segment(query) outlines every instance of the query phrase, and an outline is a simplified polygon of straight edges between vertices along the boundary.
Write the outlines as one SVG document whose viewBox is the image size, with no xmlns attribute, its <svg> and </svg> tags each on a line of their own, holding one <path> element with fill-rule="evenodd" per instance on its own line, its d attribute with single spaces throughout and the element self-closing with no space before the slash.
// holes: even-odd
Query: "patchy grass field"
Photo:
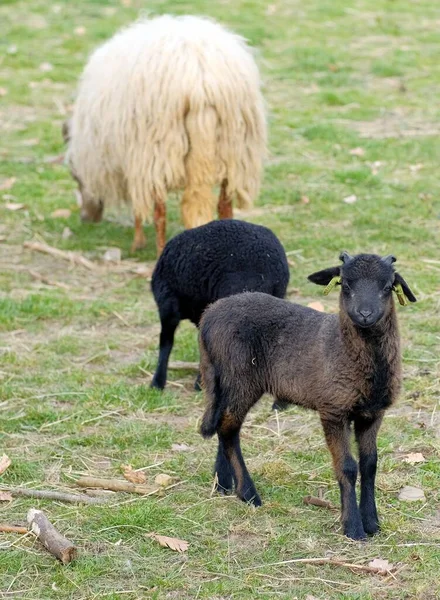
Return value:
<svg viewBox="0 0 440 600">
<path fill-rule="evenodd" d="M 438 0 L 307 0 L 143 1 L 78 1 L 3 0 L 0 5 L 0 346 L 1 449 L 13 462 L 0 480 L 5 485 L 67 490 L 80 474 L 120 477 L 122 463 L 145 469 L 150 486 L 159 472 L 177 477 L 181 483 L 161 496 L 112 495 L 106 508 L 21 499 L 0 503 L 0 522 L 22 524 L 30 506 L 42 507 L 55 524 L 79 546 L 79 560 L 63 568 L 32 537 L 0 534 L 0 597 L 34 599 L 242 598 L 433 599 L 439 598 L 440 540 L 440 410 L 439 230 L 440 222 L 440 81 Z M 203 441 L 197 432 L 204 399 L 193 391 L 193 373 L 173 371 L 166 393 L 150 391 L 148 384 L 155 365 L 159 326 L 148 282 L 126 269 L 137 260 L 151 268 L 156 253 L 151 226 L 147 250 L 135 256 L 128 254 L 133 232 L 127 215 L 109 215 L 101 225 L 81 225 L 73 196 L 74 185 L 65 167 L 54 159 L 63 152 L 60 127 L 70 107 L 78 76 L 90 50 L 144 10 L 154 14 L 164 12 L 211 14 L 245 36 L 258 48 L 270 118 L 270 159 L 259 204 L 244 218 L 269 225 L 280 236 L 292 262 L 290 299 L 305 303 L 320 299 L 328 310 L 336 310 L 336 295 L 323 300 L 321 290 L 306 281 L 307 273 L 334 264 L 341 249 L 397 254 L 398 267 L 416 293 L 419 303 L 399 310 L 404 346 L 405 386 L 399 403 L 386 417 L 379 439 L 378 505 L 382 521 L 382 534 L 364 544 L 351 542 L 341 535 L 337 512 L 303 504 L 303 496 L 320 494 L 337 505 L 338 491 L 316 415 L 293 408 L 276 419 L 267 400 L 252 412 L 243 431 L 244 452 L 265 504 L 257 511 L 231 498 L 211 496 L 215 443 Z M 364 565 L 376 557 L 398 566 L 393 576 L 373 575 L 344 568 L 298 564 L 288 560 L 329 556 Z M 82 253 L 99 266 L 92 271 L 23 248 L 24 241 L 42 239 L 52 246 Z M 179 329 L 173 359 L 197 361 L 197 332 L 186 323 Z M 146 535 L 152 532 L 186 539 L 191 545 L 184 555 L 162 548 Z M 396 498 L 402 484 L 423 488 L 427 501 L 405 504 Z M 104 267 L 100 259 L 111 245 L 123 249 L 123 267 Z M 176 199 L 171 202 L 168 236 L 181 230 Z M 408 452 L 422 452 L 426 461 L 412 466 L 401 459 Z M 69 218 L 51 216 L 59 208 L 72 210 Z"/>
</svg>

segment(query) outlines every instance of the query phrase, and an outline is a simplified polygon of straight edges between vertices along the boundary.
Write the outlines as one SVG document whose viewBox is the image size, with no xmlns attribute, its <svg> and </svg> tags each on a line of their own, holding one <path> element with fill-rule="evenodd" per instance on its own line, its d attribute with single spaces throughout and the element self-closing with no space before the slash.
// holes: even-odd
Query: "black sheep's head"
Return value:
<svg viewBox="0 0 440 600">
<path fill-rule="evenodd" d="M 353 257 L 342 251 L 340 258 L 343 264 L 341 266 L 333 267 L 314 273 L 307 278 L 318 285 L 325 285 L 327 294 L 336 285 L 341 285 L 341 306 L 356 326 L 363 328 L 368 328 L 377 324 L 391 310 L 392 302 L 392 291 L 396 292 L 400 304 L 406 304 L 406 300 L 415 302 L 416 298 L 401 275 L 394 270 L 393 264 L 397 259 L 391 255 L 384 257 L 372 254 L 360 254 Z"/>
</svg>

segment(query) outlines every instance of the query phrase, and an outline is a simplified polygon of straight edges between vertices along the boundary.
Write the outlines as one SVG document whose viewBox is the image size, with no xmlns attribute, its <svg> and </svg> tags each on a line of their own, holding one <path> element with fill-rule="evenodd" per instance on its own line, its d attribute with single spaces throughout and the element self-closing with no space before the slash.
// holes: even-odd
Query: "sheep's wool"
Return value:
<svg viewBox="0 0 440 600">
<path fill-rule="evenodd" d="M 181 205 L 185 226 L 194 227 L 212 219 L 215 203 L 212 187 L 227 179 L 227 193 L 236 195 L 238 207 L 249 207 L 258 193 L 266 144 L 266 122 L 258 69 L 251 53 L 243 39 L 208 19 L 189 16 L 178 17 L 162 16 L 149 20 L 142 20 L 119 32 L 92 54 L 82 75 L 71 121 L 68 159 L 73 169 L 82 182 L 84 190 L 96 201 L 101 199 L 108 203 L 132 202 L 134 213 L 143 218 L 150 220 L 155 199 L 165 202 L 167 191 L 186 188 Z"/>
</svg>

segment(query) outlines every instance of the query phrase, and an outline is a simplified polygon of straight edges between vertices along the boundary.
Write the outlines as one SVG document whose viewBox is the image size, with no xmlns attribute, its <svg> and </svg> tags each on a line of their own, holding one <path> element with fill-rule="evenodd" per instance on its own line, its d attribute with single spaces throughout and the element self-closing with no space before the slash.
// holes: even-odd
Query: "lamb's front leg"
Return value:
<svg viewBox="0 0 440 600">
<path fill-rule="evenodd" d="M 359 463 L 361 482 L 360 511 L 365 532 L 371 535 L 376 533 L 380 528 L 375 499 L 375 481 L 377 466 L 377 434 L 383 418 L 383 414 L 379 414 L 376 418 L 372 419 L 359 418 L 355 419 L 355 432 L 359 450 Z"/>
<path fill-rule="evenodd" d="M 348 422 L 344 421 L 327 420 L 320 416 L 327 444 L 332 455 L 334 470 L 339 484 L 341 496 L 341 505 L 342 511 L 341 518 L 344 534 L 353 539 L 365 539 L 366 537 L 357 503 L 356 496 L 357 463 L 350 452 L 350 428 Z"/>
</svg>

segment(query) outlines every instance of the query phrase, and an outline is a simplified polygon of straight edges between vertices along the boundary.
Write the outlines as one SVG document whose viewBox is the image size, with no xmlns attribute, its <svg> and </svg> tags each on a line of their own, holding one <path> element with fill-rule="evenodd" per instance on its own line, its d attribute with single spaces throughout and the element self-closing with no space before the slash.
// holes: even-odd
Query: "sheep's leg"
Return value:
<svg viewBox="0 0 440 600">
<path fill-rule="evenodd" d="M 169 357 L 173 347 L 175 331 L 180 322 L 180 316 L 177 310 L 172 307 L 166 307 L 166 310 L 162 310 L 160 315 L 161 321 L 160 346 L 158 365 L 151 384 L 151 387 L 161 389 L 165 387 L 167 376 L 167 372 Z"/>
<path fill-rule="evenodd" d="M 200 391 L 202 390 L 201 385 L 201 375 L 200 371 L 199 371 L 196 377 L 196 379 L 194 385 L 194 390 L 196 391 Z"/>
<path fill-rule="evenodd" d="M 232 201 L 231 197 L 227 193 L 227 186 L 228 182 L 226 178 L 222 182 L 220 192 L 218 204 L 218 215 L 219 219 L 233 218 L 233 214 Z"/>
<path fill-rule="evenodd" d="M 166 208 L 164 200 L 162 198 L 157 197 L 155 198 L 154 213 L 154 221 L 156 233 L 156 237 L 157 257 L 159 257 L 163 251 L 166 241 Z"/>
<path fill-rule="evenodd" d="M 272 410 L 284 411 L 285 410 L 292 404 L 280 398 L 276 398 L 272 405 Z"/>
<path fill-rule="evenodd" d="M 215 472 L 217 476 L 217 483 L 216 488 L 219 493 L 224 494 L 231 493 L 233 488 L 233 471 L 223 441 L 223 437 L 218 433 L 218 450 L 215 465 Z"/>
<path fill-rule="evenodd" d="M 258 494 L 245 464 L 241 451 L 239 434 L 242 423 L 230 413 L 226 412 L 223 416 L 218 432 L 219 442 L 219 449 L 216 466 L 218 481 L 222 488 L 227 490 L 230 489 L 230 470 L 234 480 L 237 496 L 245 502 L 249 502 L 255 506 L 261 506 L 261 500 Z"/>
<path fill-rule="evenodd" d="M 331 421 L 327 421 L 322 418 L 322 423 L 327 444 L 332 455 L 334 469 L 340 487 L 342 512 L 341 517 L 344 534 L 353 539 L 365 539 L 366 536 L 357 504 L 355 487 L 357 476 L 357 464 L 350 452 L 350 429 L 348 423 Z"/>
<path fill-rule="evenodd" d="M 375 481 L 377 465 L 377 434 L 382 421 L 383 415 L 373 419 L 367 419 L 359 418 L 355 419 L 355 432 L 359 450 L 359 465 L 361 480 L 360 511 L 365 532 L 371 535 L 376 533 L 380 528 L 375 499 Z"/>
<path fill-rule="evenodd" d="M 135 223 L 134 238 L 133 243 L 131 247 L 131 251 L 134 252 L 138 250 L 146 247 L 146 238 L 144 233 L 143 226 L 142 218 L 139 216 L 135 216 Z"/>
</svg>

